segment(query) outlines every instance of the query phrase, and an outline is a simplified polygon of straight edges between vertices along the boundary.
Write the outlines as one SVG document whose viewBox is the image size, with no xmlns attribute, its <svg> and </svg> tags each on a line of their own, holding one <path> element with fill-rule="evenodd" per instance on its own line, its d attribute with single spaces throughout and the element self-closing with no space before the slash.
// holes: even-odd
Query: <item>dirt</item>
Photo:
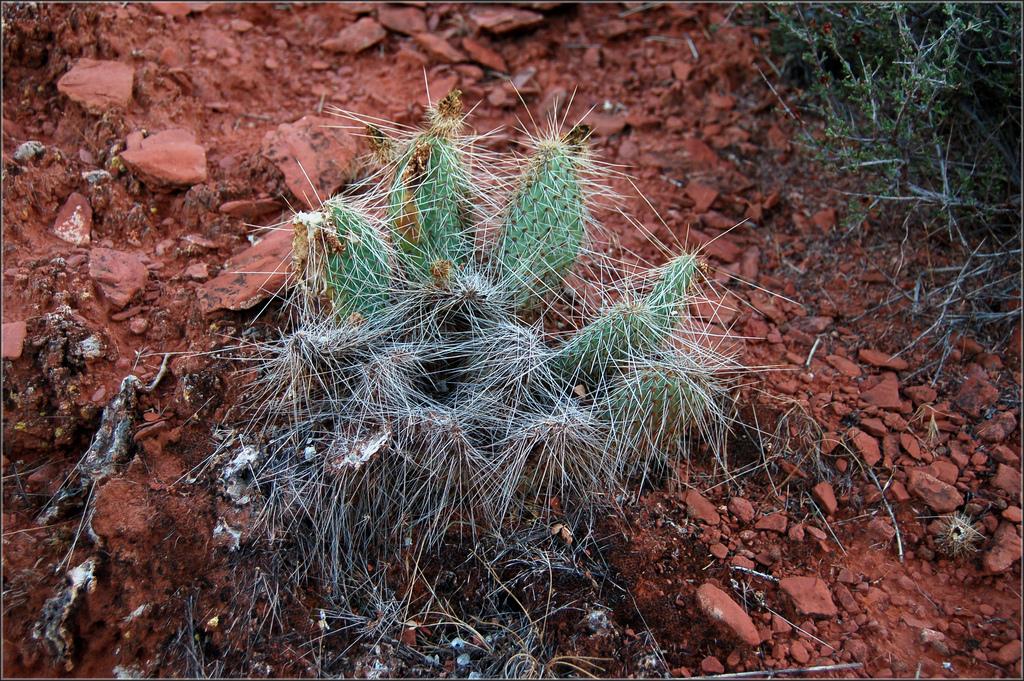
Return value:
<svg viewBox="0 0 1024 681">
<path fill-rule="evenodd" d="M 366 174 L 358 138 L 319 126 L 331 106 L 414 125 L 432 101 L 458 86 L 480 132 L 502 127 L 484 143 L 496 151 L 517 150 L 515 125 L 549 117 L 558 100 L 569 122 L 587 115 L 600 159 L 627 167 L 644 199 L 621 177 L 611 180 L 644 230 L 668 246 L 700 247 L 725 306 L 696 310 L 735 336 L 750 372 L 738 390 L 727 476 L 709 458 L 678 471 L 682 485 L 656 484 L 599 526 L 601 580 L 557 582 L 563 593 L 600 600 L 608 610 L 608 628 L 583 626 L 580 611 L 566 610 L 550 621 L 552 655 L 596 657 L 600 675 L 691 675 L 847 664 L 831 676 L 1019 677 L 1021 671 L 1020 326 L 1008 338 L 960 336 L 933 386 L 940 355 L 925 343 L 892 358 L 928 326 L 909 311 L 917 271 L 954 262 L 946 244 L 875 217 L 848 231 L 843 181 L 830 179 L 798 145 L 801 126 L 784 103 L 798 96 L 764 58 L 771 30 L 758 10 L 731 12 L 729 6 L 535 3 L 515 9 L 420 3 L 398 9 L 364 3 L 69 5 L 4 4 L 3 235 L 3 671 L 6 676 L 243 675 L 380 674 L 365 655 L 405 660 L 383 664 L 394 673 L 437 673 L 415 662 L 428 633 L 366 651 L 344 636 L 320 637 L 317 591 L 278 585 L 286 559 L 244 534 L 239 549 L 222 526 L 245 527 L 249 511 L 233 506 L 207 464 L 236 406 L 241 380 L 225 349 L 237 338 L 270 333 L 283 314 L 272 295 L 283 285 L 289 242 L 273 235 L 251 253 L 252 241 L 314 199 Z M 127 460 L 90 479 L 75 469 L 128 374 L 142 381 Z M 750 646 L 701 609 L 696 590 L 710 582 L 744 608 L 762 639 Z M 936 545 L 943 513 L 965 511 L 982 537 L 975 552 L 951 560 Z M 623 248 L 658 264 L 665 256 L 623 218 L 608 214 L 606 223 Z M 41 523 L 55 496 L 81 481 L 79 497 Z M 71 591 L 68 572 L 91 558 L 96 570 Z M 474 585 L 453 575 L 447 586 L 472 600 Z M 315 176 L 303 186 L 294 172 L 299 163 Z M 38 625 L 45 610 L 59 613 L 49 629 Z M 427 567 L 442 577 L 455 563 Z"/>
</svg>

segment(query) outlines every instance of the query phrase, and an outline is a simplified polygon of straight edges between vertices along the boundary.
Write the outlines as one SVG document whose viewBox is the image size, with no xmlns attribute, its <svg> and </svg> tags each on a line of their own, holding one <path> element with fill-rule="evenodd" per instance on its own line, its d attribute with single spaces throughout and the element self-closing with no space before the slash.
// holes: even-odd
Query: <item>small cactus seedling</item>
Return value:
<svg viewBox="0 0 1024 681">
<path fill-rule="evenodd" d="M 959 558 L 978 551 L 978 544 L 985 538 L 973 525 L 969 516 L 963 513 L 957 512 L 944 517 L 940 520 L 941 529 L 936 539 L 936 544 L 941 551 L 952 558 Z"/>
<path fill-rule="evenodd" d="M 256 479 L 269 494 L 269 518 L 304 546 L 310 560 L 337 584 L 342 563 L 400 549 L 410 542 L 433 546 L 454 526 L 496 529 L 516 519 L 590 508 L 623 495 L 628 481 L 647 474 L 652 466 L 687 458 L 698 441 L 714 447 L 724 426 L 722 370 L 732 365 L 712 350 L 689 347 L 678 331 L 694 325 L 687 313 L 703 271 L 696 255 L 683 253 L 655 270 L 647 287 L 625 284 L 604 294 L 603 308 L 567 339 L 546 335 L 543 323 L 567 308 L 563 296 L 585 259 L 599 256 L 588 249 L 596 222 L 589 204 L 596 185 L 585 125 L 541 137 L 513 177 L 490 170 L 490 158 L 464 132 L 460 96 L 456 90 L 430 109 L 425 129 L 396 137 L 370 127 L 368 139 L 382 167 L 379 188 L 360 198 L 343 195 L 330 198 L 319 211 L 296 215 L 294 250 L 296 329 L 279 342 L 265 345 L 254 429 L 269 451 Z"/>
</svg>

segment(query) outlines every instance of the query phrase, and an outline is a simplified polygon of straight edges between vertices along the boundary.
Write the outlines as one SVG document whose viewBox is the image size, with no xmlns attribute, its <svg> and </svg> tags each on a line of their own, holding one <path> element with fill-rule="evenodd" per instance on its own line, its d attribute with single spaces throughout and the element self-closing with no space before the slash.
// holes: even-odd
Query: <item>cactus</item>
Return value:
<svg viewBox="0 0 1024 681">
<path fill-rule="evenodd" d="M 465 265 L 472 253 L 472 236 L 469 230 L 472 189 L 469 170 L 457 137 L 462 124 L 461 93 L 455 89 L 431 111 L 429 128 L 408 143 L 395 170 L 389 198 L 389 212 L 407 276 L 422 280 L 445 279 L 450 267 Z M 377 147 L 387 147 L 386 143 L 378 141 Z"/>
<path fill-rule="evenodd" d="M 368 131 L 372 149 L 390 183 L 361 198 L 334 196 L 318 211 L 296 215 L 294 249 L 296 329 L 279 342 L 266 344 L 251 434 L 271 450 L 257 478 L 272 495 L 268 520 L 299 540 L 329 579 L 338 580 L 338 562 L 383 556 L 408 544 L 437 545 L 452 527 L 494 528 L 562 508 L 584 509 L 619 495 L 631 477 L 644 474 L 656 461 L 689 457 L 688 433 L 696 430 L 705 441 L 715 438 L 724 386 L 718 370 L 729 362 L 709 351 L 685 348 L 675 332 L 685 323 L 701 265 L 695 255 L 682 254 L 658 269 L 649 287 L 626 285 L 568 339 L 545 335 L 543 322 L 555 314 L 565 282 L 585 254 L 593 219 L 588 204 L 595 184 L 585 125 L 541 137 L 515 180 L 488 174 L 487 159 L 464 133 L 460 95 L 456 90 L 430 110 L 424 130 L 393 139 L 374 126 Z M 487 191 L 510 187 L 500 199 Z"/>
<path fill-rule="evenodd" d="M 588 126 L 575 126 L 565 137 L 542 142 L 533 156 L 506 209 L 500 239 L 495 255 L 500 275 L 516 293 L 516 307 L 526 308 L 537 302 L 538 298 L 555 292 L 578 257 L 584 238 L 586 214 L 580 171 L 585 159 L 586 141 L 589 131 Z"/>
<path fill-rule="evenodd" d="M 329 241 L 331 247 L 324 277 L 336 310 L 344 317 L 354 314 L 369 316 L 381 310 L 387 301 L 391 269 L 389 247 L 381 234 L 367 215 L 339 197 L 327 203 L 327 211 L 336 231 L 336 238 Z M 329 228 L 325 232 L 332 234 Z"/>
</svg>

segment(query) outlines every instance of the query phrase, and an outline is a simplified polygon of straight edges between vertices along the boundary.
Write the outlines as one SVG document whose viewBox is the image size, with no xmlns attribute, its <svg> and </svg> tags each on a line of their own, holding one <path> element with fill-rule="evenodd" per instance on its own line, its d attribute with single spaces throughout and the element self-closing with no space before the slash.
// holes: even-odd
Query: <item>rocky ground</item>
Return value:
<svg viewBox="0 0 1024 681">
<path fill-rule="evenodd" d="M 802 122 L 787 107 L 797 95 L 764 56 L 771 31 L 758 11 L 733 12 L 731 6 L 529 3 L 525 6 L 261 4 L 52 5 L 24 2 L 3 7 L 3 673 L 11 676 L 222 673 L 247 675 L 437 673 L 414 662 L 426 639 L 414 630 L 391 651 L 347 649 L 318 626 L 316 593 L 280 595 L 260 570 L 275 559 L 240 547 L 224 517 L 243 522 L 204 467 L 239 388 L 233 364 L 216 350 L 276 321 L 289 258 L 289 233 L 260 229 L 366 175 L 363 142 L 327 114 L 332 106 L 415 125 L 431 97 L 461 88 L 477 131 L 504 127 L 485 142 L 498 152 L 516 148 L 518 119 L 544 117 L 575 92 L 567 118 L 588 117 L 599 157 L 628 167 L 646 200 L 631 193 L 626 206 L 657 240 L 700 248 L 712 266 L 721 303 L 695 311 L 741 340 L 742 359 L 753 371 L 739 391 L 728 475 L 708 464 L 681 471 L 685 485 L 651 490 L 605 526 L 604 562 L 616 590 L 599 622 L 563 619 L 549 635 L 556 653 L 593 656 L 605 675 L 688 675 L 840 665 L 834 676 L 1012 677 L 1021 675 L 1020 325 L 1009 338 L 960 336 L 941 364 L 925 342 L 895 357 L 928 323 L 909 312 L 918 273 L 949 261 L 943 246 L 872 217 L 852 231 L 839 226 L 847 199 L 796 143 Z M 965 512 L 978 536 L 976 551 L 951 559 L 939 542 L 949 513 Z M 623 244 L 658 261 L 658 251 L 624 221 L 608 220 Z M 98 430 L 111 455 L 88 448 Z"/>
</svg>

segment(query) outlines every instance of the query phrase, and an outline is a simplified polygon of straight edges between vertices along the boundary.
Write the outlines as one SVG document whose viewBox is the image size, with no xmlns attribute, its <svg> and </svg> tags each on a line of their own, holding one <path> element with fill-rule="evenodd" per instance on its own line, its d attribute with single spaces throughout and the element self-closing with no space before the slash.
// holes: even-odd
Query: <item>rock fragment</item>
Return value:
<svg viewBox="0 0 1024 681">
<path fill-rule="evenodd" d="M 474 8 L 470 15 L 473 22 L 482 29 L 496 35 L 500 35 L 537 26 L 544 21 L 543 15 L 531 11 L 518 9 L 510 7 L 487 6 Z"/>
<path fill-rule="evenodd" d="M 142 292 L 148 280 L 149 271 L 136 254 L 109 249 L 96 247 L 90 251 L 89 262 L 89 275 L 98 286 L 103 296 L 116 308 L 123 308 Z"/>
<path fill-rule="evenodd" d="M 912 469 L 908 475 L 908 491 L 922 500 L 933 510 L 938 513 L 949 513 L 955 510 L 964 503 L 963 497 L 955 488 L 920 469 Z"/>
<path fill-rule="evenodd" d="M 73 68 L 60 78 L 57 84 L 58 91 L 84 107 L 89 113 L 100 114 L 114 108 L 126 108 L 131 103 L 134 75 L 134 69 L 130 66 L 114 61 L 97 60 L 82 58 L 77 61 Z"/>
<path fill-rule="evenodd" d="M 380 6 L 377 11 L 377 18 L 381 25 L 390 30 L 407 35 L 412 36 L 418 33 L 423 33 L 428 30 L 426 20 L 422 10 L 412 6 L 398 6 L 385 4 Z"/>
<path fill-rule="evenodd" d="M 1022 543 L 1018 528 L 1010 522 L 1001 522 L 993 537 L 993 546 L 984 554 L 983 565 L 990 574 L 997 574 L 1009 571 L 1015 562 L 1021 560 L 1022 552 Z"/>
<path fill-rule="evenodd" d="M 692 489 L 687 491 L 684 498 L 684 502 L 687 507 L 687 512 L 689 516 L 713 526 L 718 525 L 720 518 L 713 504 L 695 490 Z"/>
<path fill-rule="evenodd" d="M 760 636 L 749 615 L 723 591 L 711 583 L 706 583 L 697 589 L 697 602 L 704 613 L 711 619 L 749 645 L 755 646 L 760 643 Z"/>
<path fill-rule="evenodd" d="M 288 189 L 308 208 L 318 208 L 321 201 L 335 194 L 341 186 L 355 178 L 358 172 L 357 153 L 357 143 L 354 137 L 338 127 L 338 122 L 333 119 L 308 115 L 293 123 L 280 125 L 277 129 L 267 133 L 262 143 L 262 154 L 282 172 Z"/>
<path fill-rule="evenodd" d="M 20 357 L 22 353 L 27 332 L 27 326 L 25 321 L 16 321 L 2 324 L 2 342 L 0 342 L 0 355 L 4 359 L 16 359 Z"/>
<path fill-rule="evenodd" d="M 92 214 L 91 206 L 87 198 L 74 191 L 59 210 L 53 226 L 53 231 L 56 236 L 66 242 L 79 246 L 89 245 L 91 238 Z"/>
<path fill-rule="evenodd" d="M 897 375 L 891 372 L 886 372 L 879 383 L 865 392 L 861 393 L 860 398 L 863 402 L 881 409 L 898 409 L 902 406 L 899 396 L 899 381 Z"/>
<path fill-rule="evenodd" d="M 782 590 L 790 597 L 798 612 L 805 615 L 825 617 L 835 617 L 839 612 L 832 599 L 831 593 L 826 583 L 820 578 L 813 576 L 795 576 L 781 579 L 779 585 Z"/>
<path fill-rule="evenodd" d="M 325 41 L 322 46 L 329 51 L 336 53 L 355 54 L 370 48 L 383 40 L 387 34 L 377 21 L 370 17 L 363 17 L 354 23 L 341 30 L 338 35 Z"/>
<path fill-rule="evenodd" d="M 205 315 L 219 309 L 238 310 L 246 309 L 281 291 L 285 284 L 291 258 L 292 232 L 288 230 L 275 230 L 265 237 L 258 243 L 230 259 L 221 274 L 209 281 L 197 292 L 200 308 Z"/>
<path fill-rule="evenodd" d="M 187 187 L 207 181 L 207 165 L 206 150 L 196 142 L 194 134 L 189 131 L 181 129 L 169 129 L 142 139 L 136 143 L 134 139 L 129 140 L 128 149 L 120 155 L 126 167 L 149 186 L 165 188 Z"/>
</svg>

